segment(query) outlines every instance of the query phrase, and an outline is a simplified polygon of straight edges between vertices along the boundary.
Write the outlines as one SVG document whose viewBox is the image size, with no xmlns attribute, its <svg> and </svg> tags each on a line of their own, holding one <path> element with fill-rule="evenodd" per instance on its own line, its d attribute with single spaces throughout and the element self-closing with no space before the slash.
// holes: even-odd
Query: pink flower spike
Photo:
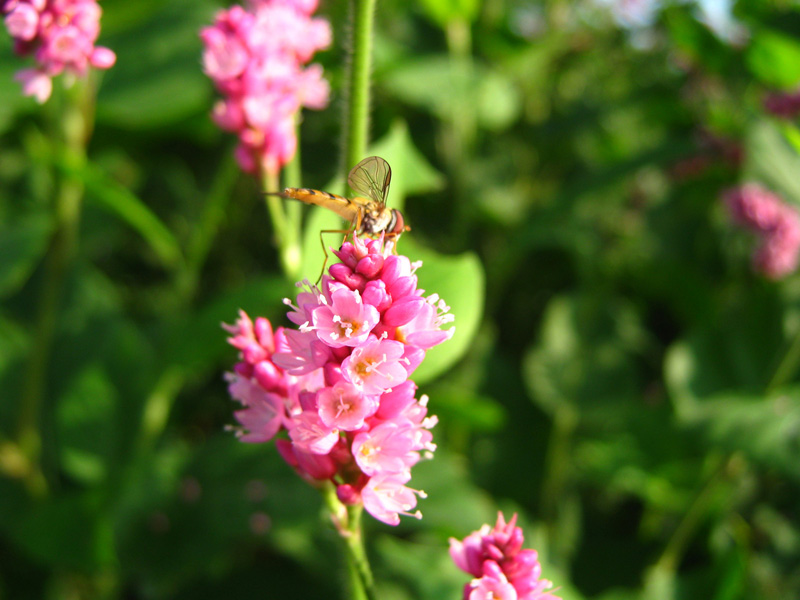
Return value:
<svg viewBox="0 0 800 600">
<path fill-rule="evenodd" d="M 450 553 L 456 565 L 467 573 L 480 578 L 472 581 L 465 589 L 465 598 L 473 599 L 472 593 L 483 584 L 483 591 L 497 594 L 497 596 L 474 596 L 481 599 L 488 597 L 506 598 L 502 594 L 511 594 L 507 587 L 498 585 L 497 582 L 505 582 L 513 585 L 514 593 L 507 597 L 522 600 L 561 600 L 556 596 L 547 592 L 552 586 L 551 582 L 541 578 L 541 569 L 537 553 L 533 550 L 522 550 L 523 538 L 522 530 L 516 526 L 516 514 L 507 524 L 502 514 L 498 512 L 498 520 L 491 530 L 487 524 L 469 535 L 462 541 L 450 538 Z"/>
<path fill-rule="evenodd" d="M 295 304 L 285 301 L 291 308 L 288 316 L 297 328 L 274 330 L 267 319 L 257 318 L 254 323 L 243 311 L 234 325 L 224 325 L 230 335 L 229 342 L 241 352 L 230 376 L 232 395 L 246 405 L 236 416 L 256 442 L 275 436 L 279 453 L 301 476 L 313 483 L 328 479 L 336 485 L 338 499 L 345 504 L 360 504 L 378 520 L 396 525 L 402 514 L 420 518 L 416 499 L 425 495 L 407 486 L 414 464 L 431 457 L 436 448 L 431 431 L 438 419 L 427 412 L 428 396 L 415 397 L 417 386 L 407 377 L 425 356 L 425 349 L 408 343 L 412 335 L 425 335 L 443 322 L 444 305 L 435 295 L 423 299 L 410 262 L 390 255 L 392 248 L 380 240 L 353 239 L 335 252 L 342 262 L 321 279 L 319 287 L 303 281 Z M 397 303 L 413 307 L 411 319 L 402 326 L 388 325 L 383 317 Z M 407 296 L 392 297 L 383 278 L 389 263 Z M 538 585 L 521 554 L 516 561 L 508 562 L 530 585 Z M 494 540 L 492 555 L 503 558 L 500 538 Z M 283 428 L 288 432 L 288 439 L 277 437 Z M 330 276 L 330 272 L 341 274 L 340 281 Z"/>
<path fill-rule="evenodd" d="M 402 473 L 384 474 L 371 477 L 361 492 L 365 510 L 377 519 L 387 524 L 395 526 L 399 524 L 399 515 L 411 516 L 420 519 L 422 515 L 418 510 L 414 513 L 409 512 L 417 506 L 417 496 L 426 497 L 423 492 L 414 490 L 403 485 L 410 479 L 410 474 Z"/>
<path fill-rule="evenodd" d="M 378 407 L 378 400 L 373 396 L 364 394 L 357 388 L 351 384 L 341 380 L 331 388 L 325 388 L 319 391 L 317 399 L 320 420 L 328 427 L 349 431 L 360 429 L 364 424 L 365 419 L 375 413 Z"/>
<path fill-rule="evenodd" d="M 363 303 L 360 294 L 341 287 L 331 294 L 331 306 L 324 305 L 315 309 L 312 314 L 313 325 L 320 340 L 331 347 L 356 346 L 364 343 L 372 329 L 379 321 L 380 316 L 377 310 L 371 305 Z"/>
<path fill-rule="evenodd" d="M 404 345 L 399 342 L 390 340 L 374 338 L 355 348 L 351 354 L 342 363 L 342 372 L 347 379 L 365 394 L 380 394 L 407 380 L 408 374 L 401 361 L 404 354 Z"/>
</svg>

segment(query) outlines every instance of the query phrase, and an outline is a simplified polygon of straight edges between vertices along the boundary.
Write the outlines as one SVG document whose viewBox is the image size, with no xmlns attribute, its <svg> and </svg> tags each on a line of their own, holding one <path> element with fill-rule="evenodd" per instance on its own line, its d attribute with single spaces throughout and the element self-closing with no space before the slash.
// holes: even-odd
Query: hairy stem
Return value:
<svg viewBox="0 0 800 600">
<path fill-rule="evenodd" d="M 348 100 L 346 108 L 344 150 L 344 176 L 356 164 L 365 157 L 369 140 L 370 110 L 370 80 L 372 65 L 372 52 L 375 0 L 351 0 L 352 30 L 347 88 Z"/>
<path fill-rule="evenodd" d="M 325 502 L 329 509 L 332 521 L 345 544 L 349 587 L 347 597 L 354 600 L 377 600 L 374 584 L 374 580 L 364 546 L 361 524 L 361 518 L 364 508 L 359 504 L 347 506 L 343 505 L 339 500 L 333 485 L 328 485 L 322 490 Z"/>
</svg>

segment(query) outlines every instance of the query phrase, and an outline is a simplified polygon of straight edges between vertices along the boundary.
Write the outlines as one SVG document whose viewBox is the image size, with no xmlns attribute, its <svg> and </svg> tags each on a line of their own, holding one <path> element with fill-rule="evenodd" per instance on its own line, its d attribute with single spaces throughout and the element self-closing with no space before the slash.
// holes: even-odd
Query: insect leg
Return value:
<svg viewBox="0 0 800 600">
<path fill-rule="evenodd" d="M 319 283 L 323 274 L 328 261 L 329 256 L 323 240 L 323 234 L 338 233 L 344 233 L 344 240 L 346 240 L 349 234 L 353 233 L 353 229 L 336 229 L 332 230 L 320 230 L 320 241 L 325 257 L 320 274 L 317 279 L 316 283 Z"/>
</svg>

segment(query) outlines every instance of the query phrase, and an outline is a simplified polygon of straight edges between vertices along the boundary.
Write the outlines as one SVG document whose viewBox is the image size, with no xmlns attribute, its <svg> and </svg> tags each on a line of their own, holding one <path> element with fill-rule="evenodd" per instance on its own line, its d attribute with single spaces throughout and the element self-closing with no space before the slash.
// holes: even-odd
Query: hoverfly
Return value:
<svg viewBox="0 0 800 600">
<path fill-rule="evenodd" d="M 328 255 L 322 240 L 322 233 L 344 233 L 346 238 L 348 234 L 365 235 L 375 238 L 383 234 L 386 238 L 395 239 L 410 229 L 405 223 L 401 211 L 385 206 L 391 180 L 391 169 L 386 160 L 376 155 L 361 160 L 348 174 L 348 185 L 359 195 L 349 198 L 327 192 L 308 188 L 286 188 L 276 195 L 329 209 L 350 223 L 350 228 L 341 230 L 324 230 L 320 232 L 320 238 L 325 254 L 324 270 Z"/>
<path fill-rule="evenodd" d="M 383 158 L 373 156 L 360 161 L 348 174 L 348 184 L 359 195 L 351 199 L 324 191 L 306 188 L 286 188 L 279 196 L 323 207 L 334 212 L 351 224 L 351 228 L 340 232 L 376 237 L 382 234 L 388 237 L 396 237 L 409 229 L 405 224 L 402 214 L 396 209 L 389 209 L 386 204 L 391 178 L 391 168 Z"/>
</svg>

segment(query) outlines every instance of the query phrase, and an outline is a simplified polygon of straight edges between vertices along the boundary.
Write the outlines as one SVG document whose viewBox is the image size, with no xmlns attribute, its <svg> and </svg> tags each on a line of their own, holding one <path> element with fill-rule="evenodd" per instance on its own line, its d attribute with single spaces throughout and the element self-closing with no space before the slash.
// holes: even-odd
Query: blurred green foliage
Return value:
<svg viewBox="0 0 800 600">
<path fill-rule="evenodd" d="M 368 546 L 383 599 L 458 599 L 465 580 L 447 557 L 447 536 L 462 537 L 502 511 L 519 513 L 528 538 L 565 600 L 800 598 L 800 278 L 769 283 L 749 271 L 749 236 L 732 229 L 719 204 L 720 190 L 742 181 L 760 181 L 800 207 L 800 133 L 795 122 L 765 114 L 761 99 L 770 89 L 794 90 L 800 83 L 800 12 L 792 2 L 738 2 L 733 13 L 749 34 L 734 44 L 709 29 L 692 3 L 666 2 L 649 27 L 620 28 L 605 5 L 585 1 L 380 0 L 376 17 L 372 152 L 388 159 L 394 172 L 390 201 L 413 226 L 398 248 L 423 264 L 420 286 L 445 298 L 457 320 L 455 339 L 432 352 L 416 377 L 438 417 L 436 458 L 415 468 L 412 485 L 426 490 L 422 522 L 406 521 L 396 530 L 368 520 Z M 233 413 L 222 375 L 236 359 L 218 324 L 235 320 L 238 308 L 280 323 L 293 287 L 282 277 L 257 182 L 238 172 L 231 155 L 234 142 L 208 119 L 215 92 L 201 70 L 199 30 L 221 5 L 211 0 L 104 0 L 102 43 L 116 50 L 118 63 L 101 77 L 88 162 L 70 161 L 55 142 L 63 91 L 42 108 L 20 96 L 12 74 L 22 66 L 5 34 L 0 43 L 0 598 L 328 598 L 340 595 L 343 563 L 317 494 L 284 464 L 270 445 L 242 445 L 225 428 Z M 37 484 L 19 437 L 48 249 L 53 237 L 52 197 L 64 177 L 85 191 L 77 250 L 69 263 L 39 408 L 41 479 Z M 303 114 L 301 150 L 303 185 L 337 190 L 348 3 L 323 2 L 320 11 L 334 27 L 334 47 L 319 57 L 334 88 L 331 108 Z M 337 223 L 325 210 L 307 210 L 303 275 L 314 280 L 322 262 L 318 232 Z"/>
</svg>

